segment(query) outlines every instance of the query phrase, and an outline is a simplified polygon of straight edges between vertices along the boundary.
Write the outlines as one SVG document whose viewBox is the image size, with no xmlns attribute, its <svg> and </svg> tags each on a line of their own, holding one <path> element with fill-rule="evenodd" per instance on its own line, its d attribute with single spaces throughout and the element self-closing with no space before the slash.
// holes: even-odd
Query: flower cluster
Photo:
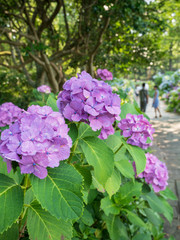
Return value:
<svg viewBox="0 0 180 240">
<path fill-rule="evenodd" d="M 40 92 L 48 94 L 51 93 L 51 88 L 49 86 L 45 85 L 42 85 L 40 86 L 36 89 Z"/>
<path fill-rule="evenodd" d="M 98 69 L 97 72 L 98 77 L 100 77 L 103 81 L 108 80 L 113 80 L 113 76 L 111 72 L 106 69 Z"/>
<path fill-rule="evenodd" d="M 0 146 L 0 153 L 3 158 L 7 163 L 8 173 L 11 169 L 11 165 L 12 161 L 16 161 L 19 165 L 22 173 L 32 173 L 40 178 L 45 178 L 47 175 L 47 171 L 46 167 L 50 167 L 53 168 L 59 166 L 59 161 L 64 160 L 68 158 L 70 154 L 70 148 L 72 144 L 71 138 L 67 135 L 69 130 L 66 124 L 64 119 L 60 113 L 52 111 L 51 107 L 47 106 L 42 107 L 33 105 L 28 108 L 28 110 L 23 113 L 21 119 L 20 119 L 10 126 L 10 128 L 3 131 L 1 135 Z"/>
<path fill-rule="evenodd" d="M 133 145 L 141 147 L 142 149 L 146 149 L 150 146 L 152 145 L 153 136 L 151 135 L 154 133 L 154 129 L 153 129 L 151 124 L 148 121 L 143 115 L 137 115 L 127 114 L 125 119 L 122 119 L 118 125 L 118 126 L 122 131 L 122 135 L 127 138 L 128 138 L 127 143 Z"/>
<path fill-rule="evenodd" d="M 166 166 L 165 163 L 162 162 L 155 156 L 153 154 L 147 153 L 146 156 L 146 167 L 144 171 L 136 177 L 143 178 L 145 178 L 145 180 L 148 184 L 152 184 L 152 186 L 155 192 L 157 192 L 165 190 L 165 189 L 168 184 L 167 182 L 168 178 L 168 171 Z"/>
<path fill-rule="evenodd" d="M 3 126 L 9 125 L 14 122 L 20 118 L 23 111 L 23 110 L 13 104 L 14 103 L 9 102 L 5 102 L 7 103 L 3 103 L 0 107 L 0 127 L 5 127 Z"/>
<path fill-rule="evenodd" d="M 64 117 L 71 121 L 83 121 L 88 123 L 94 131 L 101 129 L 101 133 L 99 137 L 103 139 L 107 139 L 107 136 L 114 133 L 114 129 L 112 125 L 115 120 L 120 120 L 119 113 L 120 115 L 120 99 L 117 94 L 113 94 L 110 86 L 105 82 L 94 79 L 87 73 L 84 71 L 78 75 L 78 78 L 74 77 L 67 81 L 63 86 L 64 90 L 59 93 L 57 104 L 60 111 Z"/>
</svg>

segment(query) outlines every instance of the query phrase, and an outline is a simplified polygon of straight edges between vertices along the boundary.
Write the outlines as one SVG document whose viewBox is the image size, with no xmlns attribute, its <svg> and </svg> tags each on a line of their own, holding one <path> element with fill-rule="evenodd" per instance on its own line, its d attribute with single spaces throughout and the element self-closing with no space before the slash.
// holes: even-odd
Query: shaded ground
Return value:
<svg viewBox="0 0 180 240">
<path fill-rule="evenodd" d="M 173 235 L 176 240 L 180 240 L 180 115 L 173 113 L 169 113 L 165 112 L 166 105 L 161 101 L 160 106 L 162 118 L 154 118 L 155 114 L 154 115 L 154 110 L 152 107 L 152 98 L 149 103 L 146 112 L 151 119 L 151 123 L 155 129 L 154 139 L 153 144 L 153 154 L 157 156 L 161 160 L 165 162 L 167 166 L 169 174 L 169 187 L 175 194 L 178 198 L 178 201 L 170 201 L 171 206 L 173 206 L 174 212 L 174 217 L 173 221 L 171 225 L 166 222 L 164 228 L 167 235 Z"/>
</svg>

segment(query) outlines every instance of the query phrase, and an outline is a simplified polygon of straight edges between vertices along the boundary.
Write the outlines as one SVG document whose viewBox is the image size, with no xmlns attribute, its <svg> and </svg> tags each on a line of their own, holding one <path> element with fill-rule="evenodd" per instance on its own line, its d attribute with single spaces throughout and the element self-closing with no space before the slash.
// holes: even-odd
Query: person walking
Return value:
<svg viewBox="0 0 180 240">
<path fill-rule="evenodd" d="M 157 112 L 159 112 L 159 117 L 162 117 L 159 107 L 159 94 L 158 87 L 156 86 L 154 86 L 155 94 L 154 92 L 153 103 L 152 107 L 154 107 L 155 113 L 155 118 L 157 118 Z"/>
<path fill-rule="evenodd" d="M 142 112 L 145 112 L 146 111 L 146 107 L 148 103 L 148 97 L 149 99 L 148 94 L 148 92 L 145 88 L 145 83 L 142 84 L 142 88 L 139 92 L 140 102 L 140 108 Z"/>
</svg>

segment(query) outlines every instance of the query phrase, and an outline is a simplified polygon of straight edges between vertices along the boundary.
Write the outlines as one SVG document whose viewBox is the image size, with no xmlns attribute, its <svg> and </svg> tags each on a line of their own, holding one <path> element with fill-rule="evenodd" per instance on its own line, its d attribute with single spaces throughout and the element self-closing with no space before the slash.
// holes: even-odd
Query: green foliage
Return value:
<svg viewBox="0 0 180 240">
<path fill-rule="evenodd" d="M 72 224 L 70 221 L 66 222 L 61 219 L 62 220 L 57 220 L 54 216 L 50 215 L 47 211 L 45 211 L 37 201 L 33 201 L 28 207 L 27 222 L 27 230 L 28 228 L 29 235 L 32 240 L 37 240 L 35 239 L 42 240 L 50 239 L 54 240 L 61 239 L 65 239 L 70 240 L 72 237 Z"/>
<path fill-rule="evenodd" d="M 0 217 L 1 215 L 0 222 L 0 233 L 2 233 L 7 230 L 7 228 L 11 227 L 12 224 L 17 220 L 21 213 L 23 206 L 23 192 L 19 185 L 17 185 L 13 179 L 5 175 L 1 174 L 0 175 L 0 203 L 1 201 L 0 208 Z"/>
<path fill-rule="evenodd" d="M 80 140 L 80 145 L 85 156 L 89 164 L 93 166 L 94 168 L 94 173 L 97 180 L 98 180 L 104 187 L 109 177 L 112 175 L 114 166 L 114 158 L 112 150 L 109 148 L 107 146 L 102 140 L 94 137 L 87 137 Z"/>
<path fill-rule="evenodd" d="M 53 169 L 49 169 L 48 176 L 44 179 L 40 179 L 34 176 L 35 175 L 31 176 L 31 181 L 34 193 L 37 198 L 41 204 L 43 208 L 47 210 L 54 216 L 59 219 L 68 220 L 74 220 L 78 219 L 81 215 L 83 206 L 81 188 L 82 190 L 82 176 L 77 172 L 75 168 L 65 163 L 61 163 L 59 167 Z"/>
<path fill-rule="evenodd" d="M 28 86 L 26 78 L 24 75 L 24 74 L 16 72 L 15 70 L 10 70 L 1 67 L 0 70 L 0 105 L 5 102 L 11 102 L 20 107 L 24 109 L 27 109 L 28 104 L 33 100 L 33 97 L 32 92 L 33 88 L 29 86 Z"/>
</svg>

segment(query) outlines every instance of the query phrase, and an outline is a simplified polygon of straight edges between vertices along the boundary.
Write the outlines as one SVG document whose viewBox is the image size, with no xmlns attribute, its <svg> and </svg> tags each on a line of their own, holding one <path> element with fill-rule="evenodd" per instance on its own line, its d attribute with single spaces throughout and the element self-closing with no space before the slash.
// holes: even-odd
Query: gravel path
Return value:
<svg viewBox="0 0 180 240">
<path fill-rule="evenodd" d="M 154 110 L 152 107 L 152 99 L 150 99 L 147 109 L 146 114 L 151 118 L 151 123 L 155 129 L 154 139 L 153 144 L 152 151 L 153 149 L 153 154 L 157 156 L 161 160 L 165 162 L 167 166 L 169 174 L 169 187 L 175 194 L 178 198 L 178 201 L 170 201 L 171 206 L 173 206 L 174 210 L 174 217 L 173 221 L 171 225 L 166 222 L 164 228 L 167 235 L 173 235 L 176 240 L 180 240 L 180 115 L 173 113 L 164 112 L 167 106 L 162 102 L 160 103 L 160 107 L 162 118 L 155 118 Z"/>
</svg>

